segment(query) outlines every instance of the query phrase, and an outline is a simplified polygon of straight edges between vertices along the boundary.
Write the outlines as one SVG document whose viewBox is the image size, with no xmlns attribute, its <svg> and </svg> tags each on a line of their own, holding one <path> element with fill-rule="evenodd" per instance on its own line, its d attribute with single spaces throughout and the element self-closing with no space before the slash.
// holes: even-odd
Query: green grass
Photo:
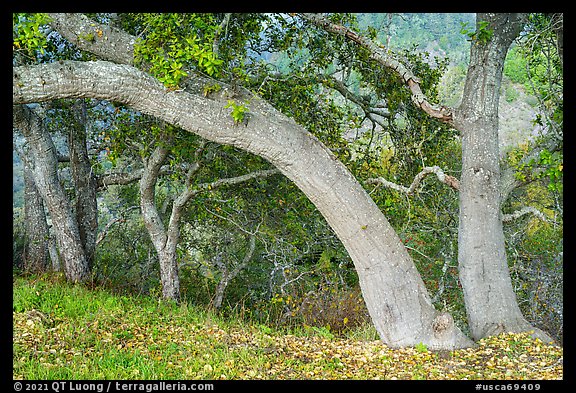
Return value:
<svg viewBox="0 0 576 393">
<path fill-rule="evenodd" d="M 138 379 L 142 380 L 179 379 L 562 379 L 562 348 L 532 340 L 526 335 L 504 335 L 480 341 L 478 348 L 450 352 L 450 356 L 440 356 L 422 346 L 397 350 L 390 349 L 374 337 L 373 329 L 364 327 L 346 338 L 336 337 L 325 329 L 303 327 L 292 332 L 282 331 L 260 323 L 251 324 L 236 318 L 224 318 L 210 311 L 187 304 L 163 303 L 152 297 L 116 295 L 102 289 L 66 284 L 60 276 L 33 276 L 13 278 L 13 375 L 14 379 L 63 380 L 82 379 Z"/>
</svg>

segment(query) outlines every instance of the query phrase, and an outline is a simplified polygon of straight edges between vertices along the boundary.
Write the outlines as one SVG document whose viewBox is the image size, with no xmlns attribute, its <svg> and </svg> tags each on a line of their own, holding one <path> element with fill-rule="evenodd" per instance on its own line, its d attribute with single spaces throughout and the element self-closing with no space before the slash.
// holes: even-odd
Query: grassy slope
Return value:
<svg viewBox="0 0 576 393">
<path fill-rule="evenodd" d="M 391 350 L 380 342 L 338 338 L 317 332 L 287 334 L 262 325 L 252 325 L 233 320 L 226 321 L 211 313 L 186 305 L 161 304 L 153 298 L 120 296 L 101 290 L 68 285 L 55 278 L 40 277 L 24 278 L 13 279 L 13 378 L 19 379 L 325 379 L 561 379 L 563 371 L 562 348 L 531 340 L 524 335 L 504 335 L 480 341 L 478 348 L 441 354 L 428 351 L 424 347 Z"/>
</svg>

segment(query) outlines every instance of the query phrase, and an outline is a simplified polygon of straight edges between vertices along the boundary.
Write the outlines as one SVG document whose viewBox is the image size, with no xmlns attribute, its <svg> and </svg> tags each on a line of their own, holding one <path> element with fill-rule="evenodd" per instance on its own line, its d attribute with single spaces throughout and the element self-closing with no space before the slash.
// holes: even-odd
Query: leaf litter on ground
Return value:
<svg viewBox="0 0 576 393">
<path fill-rule="evenodd" d="M 458 379 L 539 380 L 563 378 L 563 347 L 532 339 L 528 333 L 498 335 L 480 340 L 475 348 L 440 352 L 428 351 L 424 345 L 394 350 L 378 340 L 363 340 L 296 333 L 290 334 L 258 325 L 224 320 L 207 312 L 201 315 L 188 306 L 158 310 L 156 301 L 135 299 L 131 303 L 110 310 L 104 301 L 97 312 L 66 316 L 64 310 L 46 313 L 47 305 L 43 304 L 43 311 L 34 309 L 13 311 L 13 379 L 310 379 Z"/>
</svg>

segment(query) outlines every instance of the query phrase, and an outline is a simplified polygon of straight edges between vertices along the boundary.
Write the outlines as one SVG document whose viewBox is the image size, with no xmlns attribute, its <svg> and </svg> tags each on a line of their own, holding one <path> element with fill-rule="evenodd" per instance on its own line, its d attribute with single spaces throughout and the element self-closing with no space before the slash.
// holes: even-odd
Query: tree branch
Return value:
<svg viewBox="0 0 576 393">
<path fill-rule="evenodd" d="M 381 185 L 407 194 L 412 195 L 424 177 L 432 173 L 436 174 L 438 180 L 456 190 L 459 190 L 459 182 L 457 178 L 445 174 L 439 166 L 426 167 L 419 173 L 415 177 L 409 188 L 389 181 L 381 177 L 369 179 L 365 183 L 372 184 Z"/>
<path fill-rule="evenodd" d="M 106 187 L 110 185 L 125 185 L 139 181 L 143 173 L 143 168 L 128 172 L 115 172 L 101 175 L 97 176 L 96 181 L 97 189 L 99 190 Z"/>
<path fill-rule="evenodd" d="M 386 108 L 382 108 L 372 107 L 367 99 L 351 92 L 344 83 L 331 76 L 327 75 L 319 79 L 324 85 L 337 91 L 345 98 L 351 101 L 360 107 L 363 111 L 366 117 L 372 121 L 377 123 L 384 128 L 386 127 L 380 120 L 373 117 L 375 115 L 388 118 L 390 117 L 390 111 Z"/>
<path fill-rule="evenodd" d="M 119 222 L 124 222 L 127 220 L 123 217 L 116 217 L 109 221 L 102 230 L 98 234 L 96 241 L 96 246 L 98 246 L 104 239 L 107 235 L 111 227 L 115 224 Z M 131 206 L 124 211 L 124 213 L 126 213 L 131 210 L 138 209 L 141 207 L 139 206 Z"/>
<path fill-rule="evenodd" d="M 94 54 L 101 59 L 123 64 L 132 64 L 134 59 L 134 45 L 137 38 L 120 29 L 107 25 L 98 23 L 91 19 L 80 13 L 49 13 L 51 20 L 50 25 L 57 31 L 67 40 L 81 49 Z"/>
<path fill-rule="evenodd" d="M 527 206 L 518 210 L 513 213 L 507 214 L 502 214 L 502 222 L 510 222 L 523 216 L 527 214 L 532 213 L 541 220 L 547 222 L 551 222 L 542 212 L 535 208 L 531 206 Z"/>
<path fill-rule="evenodd" d="M 227 30 L 224 36 L 226 36 L 231 15 L 233 14 L 229 13 L 226 13 L 221 23 L 217 29 L 214 35 L 213 46 L 213 51 L 215 55 L 218 55 L 219 51 L 219 44 L 221 36 L 223 30 Z"/>
<path fill-rule="evenodd" d="M 411 91 L 413 103 L 429 115 L 442 121 L 448 123 L 452 123 L 452 109 L 447 107 L 437 105 L 430 102 L 423 93 L 420 87 L 420 82 L 408 68 L 393 56 L 393 52 L 386 48 L 381 44 L 377 44 L 347 27 L 333 23 L 319 14 L 313 14 L 303 13 L 299 16 L 306 20 L 330 33 L 341 35 L 347 38 L 368 50 L 372 59 L 378 62 L 385 67 L 393 71 L 404 81 Z"/>
<path fill-rule="evenodd" d="M 280 173 L 279 169 L 271 169 L 269 170 L 262 170 L 251 172 L 247 174 L 235 177 L 229 178 L 217 179 L 219 180 L 209 183 L 201 183 L 193 192 L 193 196 L 201 192 L 209 190 L 213 190 L 226 185 L 233 185 L 257 178 L 263 178 Z"/>
<path fill-rule="evenodd" d="M 256 239 L 255 235 L 250 235 L 249 240 L 249 247 L 241 263 L 237 264 L 229 275 L 228 277 L 230 280 L 236 277 L 241 270 L 248 264 L 252 258 L 254 254 L 256 242 L 255 243 Z"/>
</svg>

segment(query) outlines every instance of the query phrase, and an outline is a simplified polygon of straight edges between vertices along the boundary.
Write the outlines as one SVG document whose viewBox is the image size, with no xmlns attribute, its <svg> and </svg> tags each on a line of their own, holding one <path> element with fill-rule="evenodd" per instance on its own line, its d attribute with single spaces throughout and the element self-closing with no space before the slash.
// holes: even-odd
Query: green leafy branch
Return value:
<svg viewBox="0 0 576 393">
<path fill-rule="evenodd" d="M 249 112 L 249 108 L 246 105 L 242 104 L 238 104 L 234 101 L 229 99 L 227 105 L 223 108 L 232 108 L 232 110 L 231 115 L 234 120 L 234 124 L 237 125 L 243 122 L 245 118 L 247 113 Z"/>
<path fill-rule="evenodd" d="M 25 51 L 29 56 L 34 56 L 35 51 L 39 51 L 43 55 L 45 48 L 48 46 L 45 34 L 40 30 L 41 26 L 45 25 L 50 22 L 50 18 L 47 14 L 39 13 L 29 14 L 15 13 L 13 16 L 13 49 Z"/>
<path fill-rule="evenodd" d="M 509 159 L 512 166 L 516 169 L 515 178 L 521 181 L 526 181 L 531 178 L 536 179 L 548 178 L 548 189 L 552 191 L 561 191 L 563 184 L 563 154 L 559 152 L 552 152 L 546 149 L 542 150 L 537 158 L 532 159 L 526 163 L 520 162 L 526 152 L 521 149 L 518 149 L 509 153 Z M 535 171 L 536 168 L 541 168 L 541 171 Z"/>
<path fill-rule="evenodd" d="M 468 22 L 461 22 L 461 28 L 460 33 L 468 36 L 470 41 L 479 43 L 486 44 L 492 39 L 493 34 L 493 30 L 488 28 L 489 22 L 485 21 L 480 21 L 478 24 L 478 30 L 474 31 L 473 30 L 469 30 L 469 26 Z"/>
<path fill-rule="evenodd" d="M 149 32 L 146 37 L 138 42 L 135 46 L 135 55 L 136 63 L 140 65 L 147 65 L 151 73 L 167 87 L 172 88 L 178 86 L 182 79 L 188 75 L 185 69 L 195 68 L 213 77 L 217 77 L 220 72 L 220 67 L 223 63 L 213 51 L 210 31 L 204 31 L 204 35 L 190 30 L 196 28 L 195 24 L 201 23 L 200 18 L 193 15 L 186 16 L 171 14 L 164 15 L 146 15 L 142 16 L 149 27 Z M 181 18 L 193 18 L 190 22 Z M 206 29 L 208 28 L 203 21 L 202 26 Z M 183 28 L 190 24 L 190 28 Z"/>
</svg>

